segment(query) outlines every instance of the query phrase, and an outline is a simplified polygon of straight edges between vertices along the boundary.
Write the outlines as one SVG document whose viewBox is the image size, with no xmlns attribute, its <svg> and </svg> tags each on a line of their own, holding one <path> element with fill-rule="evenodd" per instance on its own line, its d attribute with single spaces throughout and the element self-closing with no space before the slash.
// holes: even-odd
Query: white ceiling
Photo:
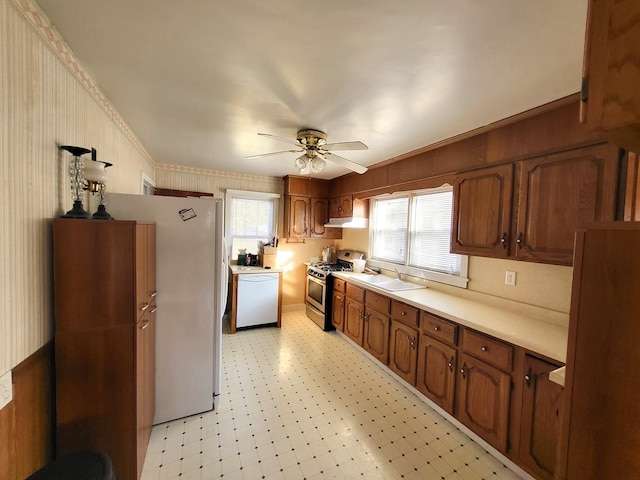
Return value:
<svg viewBox="0 0 640 480">
<path fill-rule="evenodd" d="M 293 152 L 249 161 L 246 156 L 291 148 L 289 144 L 256 134 L 262 132 L 293 139 L 300 128 L 316 128 L 327 133 L 329 142 L 360 140 L 370 147 L 368 151 L 337 152 L 350 160 L 369 166 L 568 95 L 580 90 L 587 0 L 328 0 L 312 2 L 303 0 L 36 0 L 81 62 L 140 139 L 156 162 L 264 175 L 296 174 Z M 333 178 L 349 171 L 330 164 L 318 178 Z"/>
</svg>

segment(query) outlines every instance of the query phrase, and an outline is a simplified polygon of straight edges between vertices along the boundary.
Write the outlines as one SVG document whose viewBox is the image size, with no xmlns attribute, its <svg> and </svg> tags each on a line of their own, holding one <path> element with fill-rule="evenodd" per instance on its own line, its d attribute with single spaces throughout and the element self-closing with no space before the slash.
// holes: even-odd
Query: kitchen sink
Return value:
<svg viewBox="0 0 640 480">
<path fill-rule="evenodd" d="M 426 288 L 425 286 L 381 275 L 371 276 L 358 277 L 358 280 L 370 284 L 387 291 L 398 291 L 420 289 Z"/>
</svg>

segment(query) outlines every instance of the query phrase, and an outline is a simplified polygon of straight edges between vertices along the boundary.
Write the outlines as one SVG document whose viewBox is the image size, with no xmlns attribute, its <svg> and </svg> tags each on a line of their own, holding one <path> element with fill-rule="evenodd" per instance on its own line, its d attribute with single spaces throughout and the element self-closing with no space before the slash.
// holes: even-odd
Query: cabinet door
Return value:
<svg viewBox="0 0 640 480">
<path fill-rule="evenodd" d="M 137 454 L 137 467 L 138 479 L 141 476 L 151 432 L 155 410 L 155 306 L 149 312 L 145 313 L 136 326 L 136 418 Z"/>
<path fill-rule="evenodd" d="M 155 236 L 155 225 L 149 224 L 137 224 L 136 229 L 136 273 L 137 283 L 144 281 L 144 301 L 147 308 L 141 312 L 141 316 L 136 325 L 136 407 L 137 465 L 138 478 L 140 478 L 151 433 L 155 411 L 155 337 L 156 325 L 155 321 L 157 308 L 156 273 L 155 251 L 156 247 Z"/>
<path fill-rule="evenodd" d="M 58 456 L 81 449 L 100 449 L 108 452 L 113 462 L 116 478 L 129 479 L 136 478 L 138 456 L 136 411 L 135 346 L 135 324 L 105 328 L 60 333 L 55 336 L 56 392 L 56 447 Z"/>
<path fill-rule="evenodd" d="M 344 196 L 337 197 L 330 199 L 330 217 L 334 218 L 345 217 L 349 217 L 353 215 L 353 199 L 352 195 L 342 195 Z"/>
<path fill-rule="evenodd" d="M 500 451 L 506 453 L 507 449 L 508 425 L 510 394 L 510 375 L 490 366 L 463 353 L 460 358 L 461 366 L 458 373 L 458 399 L 457 406 L 458 418 L 473 431 Z"/>
<path fill-rule="evenodd" d="M 344 331 L 345 335 L 362 347 L 363 344 L 364 324 L 364 305 L 348 297 L 347 296 L 345 304 Z"/>
<path fill-rule="evenodd" d="M 392 319 L 391 324 L 389 355 L 389 366 L 393 371 L 410 384 L 415 386 L 416 382 L 417 359 L 418 355 L 417 349 L 418 347 L 418 331 Z"/>
<path fill-rule="evenodd" d="M 309 197 L 291 196 L 289 198 L 288 220 L 289 226 L 289 236 L 295 238 L 302 238 L 309 237 Z"/>
<path fill-rule="evenodd" d="M 519 187 L 515 256 L 524 259 L 566 265 L 572 264 L 575 231 L 579 226 L 589 222 L 613 220 L 615 215 L 617 178 L 618 170 L 617 148 L 608 145 L 580 149 L 522 162 Z"/>
<path fill-rule="evenodd" d="M 499 257 L 507 257 L 509 253 L 509 238 L 511 219 L 511 208 L 513 184 L 513 166 L 509 164 L 484 169 L 457 175 L 454 184 L 454 199 L 451 249 L 453 253 Z"/>
<path fill-rule="evenodd" d="M 606 132 L 617 142 L 633 150 L 640 149 L 640 75 L 640 51 L 637 47 L 640 43 L 640 22 L 636 21 L 640 14 L 640 3 L 636 0 L 591 0 L 589 6 L 585 56 L 583 98 L 581 117 L 594 129 Z"/>
<path fill-rule="evenodd" d="M 547 480 L 553 480 L 556 457 L 556 447 L 558 443 L 560 432 L 560 411 L 564 388 L 548 379 L 549 372 L 560 367 L 529 355 L 525 356 L 525 366 L 524 385 L 520 453 L 522 463 L 539 478 Z"/>
<path fill-rule="evenodd" d="M 324 226 L 327 222 L 329 217 L 328 206 L 328 200 L 320 198 L 310 198 L 310 218 L 311 222 L 310 235 L 312 237 L 325 237 L 327 228 Z"/>
<path fill-rule="evenodd" d="M 344 331 L 345 302 L 345 298 L 344 294 L 334 291 L 332 295 L 332 323 L 335 328 L 341 331 Z"/>
<path fill-rule="evenodd" d="M 446 411 L 453 415 L 456 370 L 457 350 L 423 333 L 420 339 L 420 345 L 418 358 L 417 381 L 417 387 L 420 391 Z"/>
<path fill-rule="evenodd" d="M 382 363 L 386 365 L 388 361 L 389 339 L 389 316 L 368 308 L 367 307 L 365 315 L 364 335 L 363 346 L 365 349 Z"/>
</svg>

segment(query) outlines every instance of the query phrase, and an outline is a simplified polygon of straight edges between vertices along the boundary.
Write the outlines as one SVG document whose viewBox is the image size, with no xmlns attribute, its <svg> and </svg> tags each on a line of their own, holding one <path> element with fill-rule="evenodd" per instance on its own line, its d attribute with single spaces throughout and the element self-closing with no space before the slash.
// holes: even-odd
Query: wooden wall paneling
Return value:
<svg viewBox="0 0 640 480">
<path fill-rule="evenodd" d="M 13 400 L 0 411 L 0 478 L 10 480 L 22 480 L 52 460 L 54 456 L 54 432 L 53 343 L 49 342 L 13 369 Z"/>
<path fill-rule="evenodd" d="M 550 152 L 568 149 L 583 145 L 604 142 L 602 135 L 595 133 L 579 122 L 579 103 L 575 102 L 557 109 L 487 132 L 486 137 L 486 163 L 490 164 L 521 159 Z"/>
<path fill-rule="evenodd" d="M 485 135 L 478 135 L 473 137 L 433 150 L 393 163 L 388 172 L 388 185 L 394 185 L 453 172 L 484 166 Z"/>
<path fill-rule="evenodd" d="M 359 193 L 362 198 L 367 198 L 384 194 L 390 194 L 403 191 L 418 190 L 441 187 L 443 184 L 454 185 L 455 177 L 454 173 L 440 176 L 427 178 L 396 185 L 383 187 L 378 188 Z"/>
</svg>

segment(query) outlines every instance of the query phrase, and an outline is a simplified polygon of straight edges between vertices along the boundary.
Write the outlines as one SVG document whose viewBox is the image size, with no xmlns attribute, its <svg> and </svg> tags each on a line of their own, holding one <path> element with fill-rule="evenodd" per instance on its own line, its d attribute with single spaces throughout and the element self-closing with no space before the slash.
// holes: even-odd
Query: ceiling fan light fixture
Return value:
<svg viewBox="0 0 640 480">
<path fill-rule="evenodd" d="M 295 159 L 295 165 L 296 167 L 302 175 L 308 166 L 309 161 L 308 157 L 304 154 Z"/>
<path fill-rule="evenodd" d="M 319 156 L 316 156 L 310 160 L 311 168 L 313 172 L 321 172 L 325 169 L 326 165 L 326 163 L 324 159 Z"/>
</svg>

